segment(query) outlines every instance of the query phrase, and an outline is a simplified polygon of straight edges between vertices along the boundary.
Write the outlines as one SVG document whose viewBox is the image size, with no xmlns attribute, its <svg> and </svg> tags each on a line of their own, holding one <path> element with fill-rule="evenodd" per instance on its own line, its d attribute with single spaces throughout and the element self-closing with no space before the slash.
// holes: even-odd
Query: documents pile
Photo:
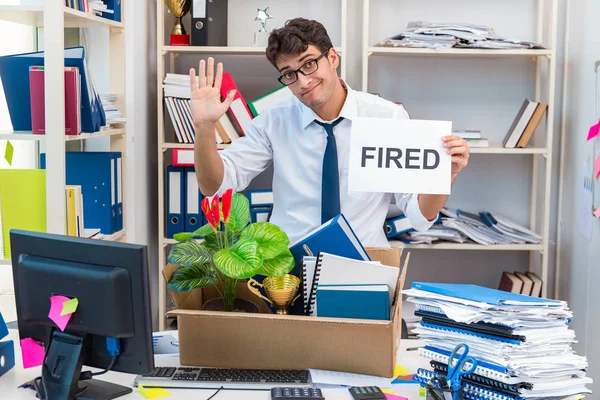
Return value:
<svg viewBox="0 0 600 400">
<path fill-rule="evenodd" d="M 405 30 L 399 34 L 389 37 L 375 45 L 377 46 L 394 47 L 423 48 L 437 49 L 440 48 L 469 48 L 492 49 L 544 49 L 543 45 L 533 42 L 523 41 L 507 39 L 496 34 L 492 28 L 485 26 L 461 23 L 439 23 L 420 21 L 410 21 Z"/>
<path fill-rule="evenodd" d="M 106 117 L 106 125 L 115 124 L 122 124 L 126 123 L 126 119 L 122 115 L 121 113 L 115 105 L 118 97 L 116 94 L 101 94 L 100 97 L 101 103 L 104 109 Z"/>
<path fill-rule="evenodd" d="M 424 232 L 413 231 L 400 235 L 397 239 L 410 243 L 431 243 L 438 240 L 442 240 L 459 243 L 472 242 L 484 245 L 503 244 L 538 244 L 542 241 L 540 235 L 496 213 L 481 211 L 478 215 L 460 210 L 445 207 L 439 212 L 443 215 L 441 224 L 434 225 L 428 230 Z"/>
<path fill-rule="evenodd" d="M 505 292 L 473 285 L 414 282 L 410 289 L 404 291 L 408 302 L 416 303 L 415 314 L 422 318 L 418 328 L 412 330 L 427 344 L 419 349 L 420 355 L 431 360 L 432 370 L 420 369 L 415 377 L 422 384 L 434 377 L 447 374 L 448 360 L 454 347 L 462 343 L 469 347 L 469 355 L 477 359 L 477 366 L 473 373 L 462 377 L 466 398 L 507 399 L 575 399 L 592 392 L 585 386 L 592 383 L 592 378 L 586 377 L 587 359 L 575 353 L 572 348 L 576 334 L 568 325 L 573 315 L 566 302 Z M 464 369 L 471 368 L 468 362 Z"/>
</svg>

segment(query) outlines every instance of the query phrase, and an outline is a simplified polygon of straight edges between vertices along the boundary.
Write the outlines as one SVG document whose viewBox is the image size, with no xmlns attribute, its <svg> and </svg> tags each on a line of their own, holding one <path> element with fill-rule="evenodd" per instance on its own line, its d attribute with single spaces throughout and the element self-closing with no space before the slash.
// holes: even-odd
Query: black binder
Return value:
<svg viewBox="0 0 600 400">
<path fill-rule="evenodd" d="M 191 46 L 227 46 L 228 5 L 226 0 L 192 0 L 191 13 L 192 17 L 191 42 Z"/>
</svg>

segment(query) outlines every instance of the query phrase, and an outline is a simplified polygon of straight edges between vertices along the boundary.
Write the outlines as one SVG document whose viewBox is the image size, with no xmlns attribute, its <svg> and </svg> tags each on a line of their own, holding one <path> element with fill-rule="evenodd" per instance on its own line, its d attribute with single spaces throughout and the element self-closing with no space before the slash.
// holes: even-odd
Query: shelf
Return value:
<svg viewBox="0 0 600 400">
<path fill-rule="evenodd" d="M 189 144 L 177 143 L 163 143 L 162 148 L 164 150 L 169 149 L 173 149 L 177 148 L 178 149 L 194 149 L 194 143 Z M 218 144 L 216 149 L 223 149 L 227 148 L 230 144 Z"/>
<path fill-rule="evenodd" d="M 93 133 L 84 133 L 77 135 L 65 135 L 65 141 L 74 141 L 104 137 L 124 135 L 126 130 L 123 128 L 109 128 Z M 20 140 L 43 141 L 45 140 L 46 136 L 42 134 L 33 134 L 32 131 L 4 131 L 0 130 L 0 140 Z"/>
<path fill-rule="evenodd" d="M 501 145 L 491 145 L 490 147 L 484 148 L 471 148 L 470 151 L 471 154 L 538 154 L 547 155 L 547 148 L 505 148 Z"/>
<path fill-rule="evenodd" d="M 416 48 L 382 47 L 369 47 L 368 50 L 369 55 L 409 55 L 432 56 L 454 56 L 477 57 L 527 57 L 552 56 L 552 50 L 548 49 L 533 50 L 521 50 L 517 49 L 503 50 L 481 49 L 457 48 L 444 48 L 438 49 Z"/>
<path fill-rule="evenodd" d="M 266 49 L 261 47 L 243 46 L 163 46 L 162 50 L 164 54 L 169 53 L 180 54 L 184 53 L 195 54 L 212 54 L 235 55 L 264 55 Z M 341 48 L 336 48 L 337 53 L 342 53 Z"/>
<path fill-rule="evenodd" d="M 411 249 L 458 250 L 483 250 L 488 251 L 492 250 L 501 251 L 543 251 L 543 244 L 519 244 L 497 245 L 489 245 L 487 246 L 474 243 L 458 243 L 446 242 L 431 244 L 407 244 L 403 242 L 394 240 L 390 240 L 389 243 L 391 247 Z"/>
<path fill-rule="evenodd" d="M 8 21 L 39 27 L 43 26 L 43 17 L 44 15 L 43 6 L 0 5 L 0 19 Z M 64 26 L 67 28 L 104 28 L 108 27 L 121 29 L 125 26 L 122 23 L 113 21 L 102 17 L 95 16 L 91 13 L 85 13 L 65 6 L 63 11 L 64 19 Z"/>
</svg>

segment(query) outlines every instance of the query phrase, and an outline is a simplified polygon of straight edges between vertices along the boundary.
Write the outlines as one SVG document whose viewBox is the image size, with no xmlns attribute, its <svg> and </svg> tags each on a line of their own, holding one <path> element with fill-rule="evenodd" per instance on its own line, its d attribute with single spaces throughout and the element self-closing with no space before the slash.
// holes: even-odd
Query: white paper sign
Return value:
<svg viewBox="0 0 600 400">
<path fill-rule="evenodd" d="M 452 121 L 441 121 L 381 118 L 357 118 L 352 120 L 352 128 L 349 161 L 348 191 L 364 192 L 412 193 L 433 194 L 450 194 L 451 180 L 451 157 L 443 146 L 442 136 L 452 135 Z"/>
</svg>

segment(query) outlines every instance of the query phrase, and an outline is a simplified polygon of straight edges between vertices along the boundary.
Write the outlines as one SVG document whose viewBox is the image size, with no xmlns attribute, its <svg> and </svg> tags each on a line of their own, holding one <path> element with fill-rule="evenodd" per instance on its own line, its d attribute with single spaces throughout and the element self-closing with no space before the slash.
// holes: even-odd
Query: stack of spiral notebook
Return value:
<svg viewBox="0 0 600 400">
<path fill-rule="evenodd" d="M 466 399 L 576 399 L 592 392 L 585 386 L 593 381 L 585 375 L 588 364 L 586 357 L 577 355 L 572 348 L 576 334 L 568 327 L 572 314 L 566 302 L 522 295 L 471 285 L 415 282 L 410 289 L 402 292 L 408 296 L 407 301 L 415 304 L 415 315 L 422 317 L 419 326 L 413 330 L 427 345 L 418 350 L 423 357 L 431 360 L 431 370 L 420 369 L 414 378 L 423 384 L 438 375 L 445 375 L 448 367 L 448 359 L 456 344 L 465 343 L 469 346 L 469 355 L 477 359 L 478 365 L 474 373 L 463 378 Z"/>
</svg>

